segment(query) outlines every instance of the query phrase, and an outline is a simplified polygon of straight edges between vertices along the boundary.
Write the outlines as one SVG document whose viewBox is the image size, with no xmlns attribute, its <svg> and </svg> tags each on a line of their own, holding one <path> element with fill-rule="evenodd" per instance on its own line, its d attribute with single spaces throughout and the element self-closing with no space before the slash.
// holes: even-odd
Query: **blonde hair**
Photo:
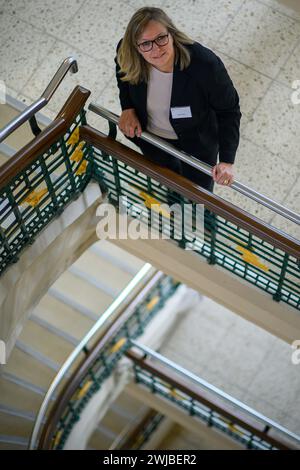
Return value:
<svg viewBox="0 0 300 470">
<path fill-rule="evenodd" d="M 148 83 L 149 71 L 149 65 L 139 52 L 137 46 L 137 41 L 146 26 L 151 20 L 159 22 L 167 28 L 168 32 L 172 35 L 175 53 L 175 63 L 179 63 L 180 71 L 189 66 L 190 62 L 190 54 L 184 44 L 193 44 L 195 42 L 184 33 L 177 29 L 172 21 L 162 9 L 153 7 L 143 7 L 136 11 L 130 20 L 127 27 L 120 47 L 117 54 L 117 61 L 120 67 L 121 80 L 129 82 L 134 85 L 142 81 Z"/>
</svg>

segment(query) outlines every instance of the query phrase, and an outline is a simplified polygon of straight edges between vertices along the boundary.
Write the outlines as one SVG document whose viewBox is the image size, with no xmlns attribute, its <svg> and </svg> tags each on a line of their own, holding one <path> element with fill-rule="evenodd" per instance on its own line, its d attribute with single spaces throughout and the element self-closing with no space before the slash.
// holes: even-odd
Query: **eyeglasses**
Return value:
<svg viewBox="0 0 300 470">
<path fill-rule="evenodd" d="M 153 40 L 151 40 L 145 41 L 139 44 L 137 44 L 141 51 L 144 52 L 149 52 L 153 47 L 153 46 L 154 41 L 158 47 L 159 45 L 159 47 L 167 45 L 169 41 L 169 33 L 162 35 Z"/>
</svg>

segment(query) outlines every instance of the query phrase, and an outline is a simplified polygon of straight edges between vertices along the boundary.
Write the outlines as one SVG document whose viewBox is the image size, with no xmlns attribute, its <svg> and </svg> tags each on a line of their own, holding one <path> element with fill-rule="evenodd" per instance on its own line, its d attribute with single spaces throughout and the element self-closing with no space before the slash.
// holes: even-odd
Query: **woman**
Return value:
<svg viewBox="0 0 300 470">
<path fill-rule="evenodd" d="M 233 183 L 233 165 L 239 141 L 239 127 L 241 115 L 238 95 L 221 60 L 210 50 L 199 44 L 177 29 L 169 17 L 159 8 L 145 7 L 138 10 L 129 21 L 124 37 L 117 46 L 116 67 L 116 74 L 122 111 L 119 121 L 119 128 L 124 134 L 141 148 L 143 154 L 155 161 L 174 170 L 212 192 L 214 181 L 225 186 Z M 143 130 L 151 132 L 179 149 L 213 166 L 212 177 L 207 175 L 139 138 Z M 219 163 L 216 162 L 219 153 Z"/>
</svg>

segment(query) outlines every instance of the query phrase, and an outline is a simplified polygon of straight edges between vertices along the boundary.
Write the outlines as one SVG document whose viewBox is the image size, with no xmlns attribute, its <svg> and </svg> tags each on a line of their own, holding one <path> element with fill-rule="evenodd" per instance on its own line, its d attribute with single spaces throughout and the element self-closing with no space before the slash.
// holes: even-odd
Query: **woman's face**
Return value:
<svg viewBox="0 0 300 470">
<path fill-rule="evenodd" d="M 139 46 L 138 50 L 146 61 L 154 66 L 158 69 L 164 72 L 170 72 L 173 70 L 174 58 L 175 54 L 174 52 L 173 39 L 170 32 L 168 38 L 168 43 L 163 46 L 158 46 L 154 41 L 152 49 L 148 52 L 143 52 Z M 157 21 L 151 20 L 144 29 L 137 42 L 139 44 L 159 38 L 164 35 L 168 33 L 167 28 Z"/>
</svg>

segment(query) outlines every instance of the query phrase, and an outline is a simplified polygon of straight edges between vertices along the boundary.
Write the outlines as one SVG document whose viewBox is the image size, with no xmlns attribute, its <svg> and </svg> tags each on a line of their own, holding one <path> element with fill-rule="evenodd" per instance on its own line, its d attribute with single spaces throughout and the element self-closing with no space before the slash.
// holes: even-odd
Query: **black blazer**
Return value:
<svg viewBox="0 0 300 470">
<path fill-rule="evenodd" d="M 212 165 L 216 164 L 218 151 L 220 162 L 234 163 L 236 151 L 239 144 L 239 130 L 241 114 L 239 104 L 239 97 L 221 59 L 210 50 L 196 42 L 191 45 L 186 45 L 191 55 L 191 64 L 181 72 L 178 64 L 174 64 L 172 90 L 170 107 L 177 107 L 190 106 L 192 117 L 173 119 L 170 110 L 170 123 L 178 136 L 180 148 L 185 151 Z M 146 130 L 147 124 L 147 85 L 144 81 L 135 86 L 120 80 L 119 65 L 115 56 L 117 82 L 119 89 L 119 96 L 122 110 L 130 108 L 134 108 L 141 124 L 142 130 Z M 121 43 L 122 38 L 117 47 L 117 51 Z"/>
</svg>

